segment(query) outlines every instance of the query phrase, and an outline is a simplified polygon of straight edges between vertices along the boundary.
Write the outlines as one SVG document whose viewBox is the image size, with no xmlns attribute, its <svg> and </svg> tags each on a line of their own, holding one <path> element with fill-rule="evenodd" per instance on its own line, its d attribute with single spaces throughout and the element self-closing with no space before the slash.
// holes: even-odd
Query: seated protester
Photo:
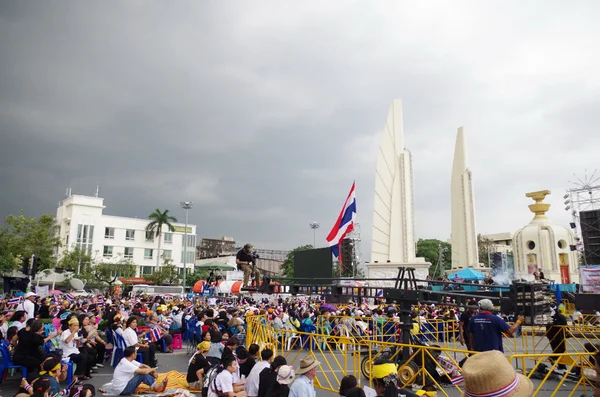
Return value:
<svg viewBox="0 0 600 397">
<path fill-rule="evenodd" d="M 17 334 L 19 342 L 14 351 L 13 360 L 14 364 L 26 367 L 28 371 L 37 371 L 46 356 L 44 348 L 44 344 L 55 337 L 57 333 L 51 333 L 46 339 L 42 335 L 44 331 L 43 323 L 39 320 L 34 320 L 31 325 L 30 329 L 21 329 Z"/>
<path fill-rule="evenodd" d="M 415 393 L 406 389 L 399 389 L 399 380 L 397 372 L 397 364 L 377 360 L 376 361 L 372 368 L 373 386 L 378 396 L 389 397 L 397 397 L 400 395 L 404 395 L 407 397 L 418 397 Z"/>
<path fill-rule="evenodd" d="M 207 355 L 207 360 L 213 365 L 220 363 L 223 354 L 224 348 L 223 344 L 221 343 L 222 339 L 222 334 L 218 331 L 213 329 L 209 331 L 211 345 L 209 353 Z"/>
<path fill-rule="evenodd" d="M 269 397 L 270 395 L 278 386 L 276 385 L 277 381 L 277 377 L 279 368 L 288 364 L 284 356 L 276 356 L 273 360 L 269 367 L 262 370 L 259 375 L 259 385 L 257 397 Z"/>
<path fill-rule="evenodd" d="M 250 359 L 248 352 L 244 346 L 238 346 L 235 351 L 235 356 L 237 360 L 238 366 L 238 370 L 236 374 L 234 374 L 234 385 L 240 382 L 242 376 L 247 378 L 250 372 L 251 368 L 246 365 Z"/>
<path fill-rule="evenodd" d="M 295 379 L 295 373 L 293 367 L 286 365 L 282 365 L 277 372 L 276 381 L 273 385 L 272 389 L 266 392 L 266 397 L 288 397 L 290 392 L 289 386 Z M 346 396 L 350 397 L 349 395 Z"/>
<path fill-rule="evenodd" d="M 222 353 L 221 358 L 221 363 L 226 358 L 230 356 L 234 356 L 234 352 L 236 347 L 239 345 L 239 340 L 236 338 L 232 337 L 227 340 L 227 341 Z"/>
<path fill-rule="evenodd" d="M 137 326 L 137 317 L 132 316 L 127 319 L 125 330 L 124 328 L 123 333 L 123 338 L 127 346 L 132 346 L 138 348 L 137 352 L 142 355 L 144 363 L 148 363 L 150 366 L 155 367 L 157 362 L 155 356 L 155 344 L 151 343 L 143 343 L 136 332 Z M 141 334 L 140 336 L 144 336 L 146 334 L 151 331 L 148 331 Z"/>
<path fill-rule="evenodd" d="M 25 328 L 26 318 L 26 312 L 21 310 L 14 312 L 9 321 L 11 326 L 16 326 L 18 331 L 24 328 Z"/>
<path fill-rule="evenodd" d="M 93 385 L 89 384 L 85 384 L 80 386 L 75 386 L 70 389 L 68 397 L 95 397 L 95 388 Z"/>
<path fill-rule="evenodd" d="M 77 347 L 77 343 L 81 340 L 81 336 L 79 334 L 79 320 L 75 317 L 71 317 L 68 321 L 68 328 L 61 335 L 59 342 L 59 347 L 62 351 L 62 360 L 68 362 L 69 359 L 77 364 L 75 374 L 79 380 L 87 380 L 91 379 L 90 372 L 94 364 L 95 358 L 89 355 L 86 350 L 80 351 Z"/>
<path fill-rule="evenodd" d="M 90 323 L 89 315 L 84 314 L 79 314 L 78 319 L 81 325 L 80 329 L 80 333 L 82 337 L 82 348 L 86 349 L 88 354 L 94 359 L 94 365 L 92 369 L 96 369 L 103 366 L 104 359 L 106 350 L 105 346 L 106 344 L 98 334 L 98 325 Z"/>
<path fill-rule="evenodd" d="M 210 379 L 208 387 L 207 397 L 246 397 L 245 391 L 234 388 L 234 381 L 233 374 L 237 374 L 238 368 L 236 359 L 232 356 L 228 356 L 223 363 L 216 371 L 216 375 Z"/>
<path fill-rule="evenodd" d="M 102 387 L 108 394 L 125 395 L 134 395 L 137 387 L 143 383 L 151 387 L 152 391 L 156 393 L 161 393 L 166 390 L 168 380 L 166 377 L 161 383 L 155 381 L 158 375 L 155 369 L 135 361 L 137 354 L 135 347 L 130 346 L 125 349 L 123 357 L 115 369 L 112 382 Z"/>
<path fill-rule="evenodd" d="M 186 379 L 188 383 L 188 388 L 191 390 L 202 390 L 204 382 L 204 375 L 206 375 L 211 366 L 206 357 L 210 349 L 210 342 L 205 341 L 198 344 L 196 353 L 192 357 L 189 363 Z"/>
<path fill-rule="evenodd" d="M 257 397 L 259 388 L 259 376 L 263 369 L 269 368 L 273 360 L 273 351 L 269 349 L 264 349 L 261 353 L 262 361 L 254 365 L 246 376 L 247 380 L 245 387 L 245 389 L 249 397 Z M 240 375 L 244 375 L 241 368 L 240 369 Z"/>
<path fill-rule="evenodd" d="M 171 320 L 172 318 L 172 323 L 169 332 L 172 335 L 178 334 L 182 334 L 184 330 L 183 327 L 183 313 L 179 307 L 174 307 L 170 316 Z"/>
<path fill-rule="evenodd" d="M 26 393 L 19 393 L 14 397 L 48 397 L 50 394 L 50 384 L 48 379 L 44 378 L 38 378 L 33 381 L 31 385 L 29 384 L 26 385 Z"/>
<path fill-rule="evenodd" d="M 172 335 L 170 335 L 168 331 L 159 323 L 159 319 L 157 314 L 153 313 L 150 317 L 147 325 L 153 330 L 157 330 L 161 337 L 157 342 L 161 347 L 163 339 L 165 341 L 166 349 L 166 353 L 174 353 L 172 346 L 174 339 Z"/>
</svg>

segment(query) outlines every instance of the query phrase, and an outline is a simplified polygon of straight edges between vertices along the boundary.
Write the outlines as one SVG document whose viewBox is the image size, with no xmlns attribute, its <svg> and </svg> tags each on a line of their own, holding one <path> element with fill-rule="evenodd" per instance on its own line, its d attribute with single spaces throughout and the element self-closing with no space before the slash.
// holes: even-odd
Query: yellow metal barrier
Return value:
<svg viewBox="0 0 600 397">
<path fill-rule="evenodd" d="M 509 360 L 514 365 L 521 368 L 522 373 L 534 382 L 534 392 L 531 397 L 540 396 L 554 396 L 560 393 L 570 392 L 568 396 L 580 395 L 583 393 L 593 393 L 595 377 L 595 372 L 591 363 L 588 358 L 588 354 L 584 353 L 567 353 L 563 354 L 520 354 L 511 356 Z M 561 372 L 556 372 L 559 364 L 565 365 L 567 371 Z"/>
<path fill-rule="evenodd" d="M 458 374 L 459 362 L 472 352 L 448 346 L 456 341 L 456 337 L 449 342 L 454 332 L 453 328 L 430 333 L 422 333 L 421 337 L 428 335 L 435 341 L 441 342 L 440 346 L 406 345 L 383 341 L 379 332 L 364 334 L 364 326 L 353 326 L 347 321 L 348 332 L 334 335 L 325 333 L 307 333 L 284 329 L 276 331 L 269 325 L 264 316 L 248 316 L 247 321 L 247 344 L 256 343 L 263 349 L 270 348 L 277 354 L 286 357 L 288 364 L 298 367 L 300 359 L 306 355 L 312 355 L 321 363 L 314 386 L 337 393 L 342 378 L 346 375 L 354 375 L 362 385 L 369 384 L 372 388 L 371 369 L 375 360 L 385 355 L 385 359 L 396 362 L 404 349 L 408 349 L 408 360 L 403 362 L 398 371 L 401 387 L 419 387 L 430 383 L 438 388 L 438 395 L 448 396 L 448 391 L 454 389 L 460 393 L 460 386 L 452 384 L 451 379 Z M 537 396 L 553 396 L 567 386 L 573 388 L 570 395 L 585 393 L 589 391 L 593 381 L 590 373 L 584 376 L 584 371 L 594 372 L 588 358 L 589 353 L 582 352 L 585 342 L 600 344 L 600 332 L 594 326 L 561 327 L 561 332 L 568 336 L 564 342 L 567 350 L 566 354 L 553 354 L 545 326 L 524 327 L 521 347 L 517 343 L 517 338 L 504 338 L 505 353 L 516 368 L 535 381 Z M 576 377 L 567 373 L 558 375 L 553 373 L 559 364 L 566 365 L 568 372 L 576 372 Z M 330 324 L 334 328 L 343 323 L 344 318 L 332 318 Z M 524 352 L 517 351 L 519 346 Z"/>
</svg>

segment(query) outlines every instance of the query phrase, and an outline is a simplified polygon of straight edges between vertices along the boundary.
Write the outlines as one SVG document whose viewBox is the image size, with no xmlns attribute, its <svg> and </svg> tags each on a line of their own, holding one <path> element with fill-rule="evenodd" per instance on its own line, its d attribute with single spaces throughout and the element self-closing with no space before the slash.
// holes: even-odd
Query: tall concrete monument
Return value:
<svg viewBox="0 0 600 397">
<path fill-rule="evenodd" d="M 475 221 L 474 198 L 472 180 L 472 174 L 467 162 L 466 147 L 463 128 L 461 126 L 458 130 L 455 147 L 454 160 L 451 179 L 451 235 L 452 257 L 452 270 L 470 267 L 475 268 L 480 268 L 479 262 Z"/>
<path fill-rule="evenodd" d="M 414 197 L 411 153 L 404 145 L 402 110 L 402 101 L 396 98 L 390 106 L 384 131 L 382 132 L 377 161 L 375 183 L 371 263 L 367 265 L 369 278 L 392 278 L 391 284 L 397 275 L 399 266 L 414 267 L 417 278 L 424 279 L 427 275 L 430 264 L 422 258 L 416 258 L 415 252 L 414 225 L 414 209 L 413 205 Z"/>
</svg>

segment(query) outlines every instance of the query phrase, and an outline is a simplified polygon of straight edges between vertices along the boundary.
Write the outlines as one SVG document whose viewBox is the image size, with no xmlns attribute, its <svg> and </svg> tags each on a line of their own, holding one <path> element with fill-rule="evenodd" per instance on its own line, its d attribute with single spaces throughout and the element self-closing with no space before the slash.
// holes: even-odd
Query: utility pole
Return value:
<svg viewBox="0 0 600 397">
<path fill-rule="evenodd" d="M 320 224 L 318 222 L 314 221 L 309 224 L 311 228 L 313 231 L 313 248 L 316 248 L 316 228 L 317 230 L 320 226 Z"/>
<path fill-rule="evenodd" d="M 187 236 L 188 222 L 188 211 L 192 208 L 194 203 L 190 201 L 186 201 L 180 203 L 183 209 L 185 209 L 185 222 L 184 239 L 184 243 L 183 247 L 184 251 L 183 266 L 183 278 L 184 296 L 185 294 L 186 281 L 187 265 L 187 250 L 188 240 Z"/>
</svg>

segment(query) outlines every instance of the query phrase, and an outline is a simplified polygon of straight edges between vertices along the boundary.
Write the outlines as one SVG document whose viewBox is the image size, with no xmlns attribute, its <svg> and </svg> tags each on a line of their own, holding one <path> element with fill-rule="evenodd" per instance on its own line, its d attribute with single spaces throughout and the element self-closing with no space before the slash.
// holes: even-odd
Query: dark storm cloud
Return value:
<svg viewBox="0 0 600 397">
<path fill-rule="evenodd" d="M 560 223 L 569 220 L 560 200 L 572 173 L 597 168 L 599 84 L 596 48 L 598 6 L 593 1 L 570 6 L 560 2 L 486 4 L 470 2 L 430 6 L 394 2 L 330 2 L 317 4 L 275 1 L 264 3 L 179 2 L 175 5 L 158 2 L 34 2 L 4 2 L 0 7 L 0 134 L 1 216 L 24 209 L 27 214 L 53 213 L 67 186 L 79 193 L 92 194 L 98 182 L 109 214 L 144 217 L 155 208 L 168 208 L 182 219 L 181 199 L 197 203 L 190 216 L 202 237 L 227 235 L 265 247 L 288 248 L 313 241 L 308 222 L 320 221 L 319 240 L 323 239 L 336 217 L 352 181 L 356 179 L 363 248 L 368 258 L 376 150 L 391 99 L 404 99 L 405 143 L 413 152 L 417 235 L 445 239 L 449 234 L 449 186 L 456 127 L 465 126 L 471 168 L 474 172 L 478 230 L 485 232 L 513 231 L 530 219 L 524 192 L 545 188 L 553 189 L 551 216 Z"/>
</svg>

